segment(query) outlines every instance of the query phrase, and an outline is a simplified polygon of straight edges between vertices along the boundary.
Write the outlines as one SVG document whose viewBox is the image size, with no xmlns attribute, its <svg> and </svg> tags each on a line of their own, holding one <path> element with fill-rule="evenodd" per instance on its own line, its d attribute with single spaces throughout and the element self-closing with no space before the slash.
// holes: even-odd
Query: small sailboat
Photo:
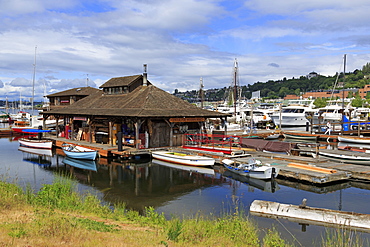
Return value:
<svg viewBox="0 0 370 247">
<path fill-rule="evenodd" d="M 78 159 L 95 160 L 97 155 L 97 151 L 92 149 L 87 148 L 82 146 L 70 144 L 66 144 L 66 143 L 62 145 L 62 149 L 66 156 L 74 159 Z"/>
</svg>

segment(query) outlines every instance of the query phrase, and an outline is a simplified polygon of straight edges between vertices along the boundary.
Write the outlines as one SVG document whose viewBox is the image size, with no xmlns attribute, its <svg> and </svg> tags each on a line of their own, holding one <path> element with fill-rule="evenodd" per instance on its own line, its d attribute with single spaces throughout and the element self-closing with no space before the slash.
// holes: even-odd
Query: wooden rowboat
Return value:
<svg viewBox="0 0 370 247">
<path fill-rule="evenodd" d="M 37 139 L 21 138 L 17 140 L 21 146 L 32 148 L 48 149 L 52 149 L 53 142 L 52 140 L 48 140 L 42 139 L 41 140 Z"/>
<path fill-rule="evenodd" d="M 364 144 L 370 144 L 370 138 L 364 137 L 350 137 L 338 136 L 338 141 L 343 142 L 357 143 Z"/>
<path fill-rule="evenodd" d="M 62 147 L 62 149 L 66 156 L 74 159 L 78 159 L 95 160 L 97 155 L 97 151 L 92 149 L 91 149 L 81 146 L 70 144 L 63 144 Z"/>
<path fill-rule="evenodd" d="M 370 155 L 365 153 L 356 152 L 341 150 L 323 150 L 323 149 L 319 151 L 319 155 L 326 158 L 331 159 L 329 160 L 339 161 L 343 163 L 370 165 Z"/>
<path fill-rule="evenodd" d="M 152 151 L 152 157 L 156 159 L 168 162 L 185 165 L 196 166 L 213 166 L 215 162 L 215 159 L 207 157 L 195 155 L 192 155 L 184 153 L 167 151 Z"/>
</svg>

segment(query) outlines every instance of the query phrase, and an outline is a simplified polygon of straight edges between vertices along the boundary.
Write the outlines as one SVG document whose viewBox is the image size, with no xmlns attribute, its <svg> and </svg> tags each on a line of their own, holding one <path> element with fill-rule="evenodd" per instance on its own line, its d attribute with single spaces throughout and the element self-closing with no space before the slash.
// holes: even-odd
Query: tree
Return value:
<svg viewBox="0 0 370 247">
<path fill-rule="evenodd" d="M 327 104 L 327 99 L 325 98 L 317 98 L 316 100 L 315 98 L 314 104 L 316 108 L 321 108 L 326 106 Z"/>
</svg>

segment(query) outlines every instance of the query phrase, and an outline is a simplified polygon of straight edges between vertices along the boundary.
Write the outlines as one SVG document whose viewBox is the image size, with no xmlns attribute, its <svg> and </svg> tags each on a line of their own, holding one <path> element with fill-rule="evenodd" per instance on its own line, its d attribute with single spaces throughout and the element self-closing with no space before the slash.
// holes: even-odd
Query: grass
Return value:
<svg viewBox="0 0 370 247">
<path fill-rule="evenodd" d="M 37 192 L 33 192 L 28 188 L 24 191 L 17 185 L 0 180 L 0 246 L 109 246 L 259 246 L 269 247 L 292 246 L 286 243 L 274 228 L 268 231 L 262 239 L 259 238 L 260 232 L 254 223 L 237 210 L 233 213 L 214 219 L 204 218 L 200 215 L 190 219 L 182 219 L 174 218 L 170 220 L 166 220 L 163 214 L 159 214 L 151 207 L 147 208 L 144 215 L 126 209 L 124 205 L 115 205 L 111 207 L 102 204 L 95 196 L 90 194 L 80 195 L 77 191 L 77 185 L 71 180 L 67 178 L 58 178 L 52 185 L 45 185 Z M 322 239 L 322 246 L 359 246 L 361 242 L 352 235 L 341 232 L 335 232 Z"/>
</svg>

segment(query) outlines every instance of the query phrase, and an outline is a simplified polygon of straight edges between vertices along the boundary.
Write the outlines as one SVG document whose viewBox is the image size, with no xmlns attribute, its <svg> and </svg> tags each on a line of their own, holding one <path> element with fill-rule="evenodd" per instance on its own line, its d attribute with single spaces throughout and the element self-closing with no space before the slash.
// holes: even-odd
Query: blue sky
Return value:
<svg viewBox="0 0 370 247">
<path fill-rule="evenodd" d="M 68 89 L 87 85 L 97 87 L 113 77 L 141 74 L 143 70 L 143 64 L 148 64 L 148 79 L 156 86 L 168 92 L 198 89 L 201 76 L 206 89 L 227 87 L 231 84 L 234 59 L 238 59 L 241 85 L 302 76 L 314 71 L 323 75 L 332 75 L 343 69 L 343 55 L 347 54 L 347 71 L 359 69 L 370 60 L 369 46 L 370 34 L 370 2 L 366 0 L 294 0 L 281 0 L 277 1 L 263 0 L 232 1 L 210 0 L 93 0 L 86 1 L 76 0 L 20 0 L 14 1 L 0 0 L 0 100 L 8 99 L 30 98 L 32 94 L 32 81 L 36 46 L 36 65 L 35 100 L 41 100 L 44 93 L 49 94 Z"/>
</svg>

